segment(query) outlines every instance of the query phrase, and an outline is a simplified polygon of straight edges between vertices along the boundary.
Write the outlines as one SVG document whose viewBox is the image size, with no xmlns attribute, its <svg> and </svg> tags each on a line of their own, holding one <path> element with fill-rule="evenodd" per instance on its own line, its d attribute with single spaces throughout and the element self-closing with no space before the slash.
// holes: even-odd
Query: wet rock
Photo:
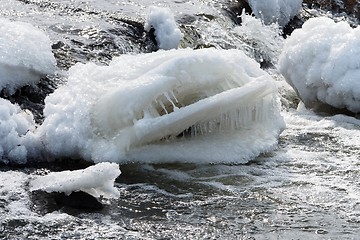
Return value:
<svg viewBox="0 0 360 240">
<path fill-rule="evenodd" d="M 54 193 L 49 193 L 39 190 L 35 190 L 37 191 L 30 192 L 30 198 L 32 203 L 31 210 L 41 215 L 44 215 L 51 212 L 60 210 L 67 213 L 71 214 L 75 214 L 83 212 L 94 211 L 102 210 L 104 207 L 102 203 L 96 198 L 82 191 L 78 192 L 74 192 L 69 195 L 62 193 L 52 192 Z"/>
<path fill-rule="evenodd" d="M 224 9 L 228 16 L 229 17 L 231 18 L 234 23 L 240 25 L 242 21 L 241 18 L 241 16 L 243 12 L 244 11 L 249 14 L 253 12 L 252 11 L 247 1 L 248 0 L 238 0 L 237 2 L 233 3 L 232 3 L 227 7 Z"/>
<path fill-rule="evenodd" d="M 307 4 L 309 7 L 318 9 L 318 8 L 335 13 L 341 13 L 345 12 L 347 14 L 352 15 L 358 19 L 360 19 L 360 2 L 356 0 L 303 0 L 303 3 Z"/>
<path fill-rule="evenodd" d="M 96 198 L 89 194 L 81 191 L 77 192 L 73 192 L 69 195 L 67 195 L 63 193 L 61 193 L 55 197 L 55 200 L 58 206 L 63 207 L 61 206 L 69 207 L 77 209 L 98 210 L 100 210 L 103 208 L 103 204 Z"/>
<path fill-rule="evenodd" d="M 322 115 L 329 115 L 331 116 L 340 114 L 349 116 L 353 117 L 358 118 L 360 117 L 359 114 L 352 112 L 345 108 L 337 108 L 332 106 L 328 104 L 319 102 L 309 107 L 310 108 L 315 112 Z"/>
<path fill-rule="evenodd" d="M 41 79 L 37 85 L 28 85 L 23 87 L 19 89 L 13 94 L 9 95 L 4 91 L 0 91 L 0 97 L 9 100 L 10 102 L 19 104 L 22 109 L 26 109 L 32 112 L 34 119 L 37 123 L 41 123 L 43 120 L 43 116 L 44 100 L 46 96 L 53 92 L 60 83 L 64 81 L 62 76 L 55 75 L 53 76 L 48 76 Z"/>
</svg>

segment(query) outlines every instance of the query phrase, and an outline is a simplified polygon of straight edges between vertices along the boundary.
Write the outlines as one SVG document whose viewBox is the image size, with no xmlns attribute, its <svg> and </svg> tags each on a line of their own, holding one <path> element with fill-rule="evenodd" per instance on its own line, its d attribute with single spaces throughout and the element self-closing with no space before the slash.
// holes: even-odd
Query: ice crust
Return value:
<svg viewBox="0 0 360 240">
<path fill-rule="evenodd" d="M 340 22 L 336 23 L 332 20 L 324 17 L 310 19 L 306 22 L 301 29 L 295 30 L 290 37 L 286 40 L 284 48 L 279 60 L 279 70 L 284 76 L 287 82 L 293 87 L 307 107 L 314 107 L 320 103 L 328 104 L 337 108 L 345 108 L 356 113 L 360 112 L 360 62 L 359 58 L 360 50 L 360 28 L 352 29 L 347 22 Z"/>
<path fill-rule="evenodd" d="M 261 69 L 257 63 L 238 50 L 221 50 L 209 49 L 197 50 L 185 49 L 179 50 L 161 51 L 149 54 L 125 55 L 114 59 L 110 66 L 98 66 L 92 63 L 86 64 L 78 64 L 70 69 L 68 83 L 58 89 L 45 100 L 45 120 L 38 133 L 46 146 L 47 150 L 56 157 L 80 157 L 94 162 L 107 161 L 123 163 L 132 161 L 151 162 L 172 162 L 176 161 L 206 163 L 211 162 L 246 162 L 262 153 L 275 148 L 278 136 L 284 126 L 279 110 L 276 87 L 271 77 Z"/>
<path fill-rule="evenodd" d="M 48 192 L 62 192 L 69 194 L 72 192 L 81 191 L 85 192 L 95 197 L 114 198 L 118 198 L 120 195 L 119 191 L 114 187 L 114 181 L 121 173 L 119 166 L 115 163 L 99 163 L 85 169 L 72 171 L 52 172 L 44 176 L 38 176 L 30 182 L 31 191 L 40 190 Z"/>
<path fill-rule="evenodd" d="M 156 40 L 159 48 L 164 50 L 175 49 L 178 47 L 179 43 L 183 36 L 175 21 L 174 17 L 171 11 L 167 8 L 153 6 L 149 8 L 147 17 L 145 25 L 145 30 L 149 31 L 153 27 L 155 31 Z"/>
<path fill-rule="evenodd" d="M 14 22 L 0 17 L 0 90 L 4 89 L 10 94 L 14 93 L 16 89 L 23 86 L 37 83 L 40 79 L 42 77 L 48 74 L 54 74 L 56 62 L 52 52 L 50 39 L 45 33 L 30 24 L 22 22 Z"/>
<path fill-rule="evenodd" d="M 302 4 L 302 0 L 247 0 L 255 16 L 263 20 L 265 24 L 269 24 L 277 22 L 279 25 L 284 26 L 300 11 Z"/>
</svg>

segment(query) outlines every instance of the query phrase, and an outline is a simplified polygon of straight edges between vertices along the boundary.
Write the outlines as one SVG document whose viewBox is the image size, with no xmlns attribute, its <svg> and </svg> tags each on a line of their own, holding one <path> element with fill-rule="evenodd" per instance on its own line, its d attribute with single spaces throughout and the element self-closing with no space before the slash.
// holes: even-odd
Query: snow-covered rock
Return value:
<svg viewBox="0 0 360 240">
<path fill-rule="evenodd" d="M 14 22 L 0 17 L 0 90 L 4 89 L 10 94 L 14 93 L 16 89 L 23 86 L 37 83 L 40 79 L 42 77 L 48 74 L 54 74 L 56 62 L 52 52 L 50 38 L 42 31 L 28 23 L 20 22 Z"/>
<path fill-rule="evenodd" d="M 165 8 L 152 6 L 149 9 L 145 25 L 145 30 L 149 31 L 151 28 L 155 28 L 155 35 L 157 43 L 159 48 L 164 50 L 175 49 L 178 47 L 179 43 L 183 36 L 175 21 L 174 17 L 172 13 L 169 9 Z"/>
<path fill-rule="evenodd" d="M 360 112 L 360 61 L 359 57 L 360 51 L 360 28 L 351 28 L 347 22 L 340 22 L 336 23 L 328 18 L 322 17 L 308 20 L 301 29 L 295 30 L 285 43 L 284 49 L 280 57 L 279 64 L 280 71 L 284 76 L 286 80 L 297 92 L 300 97 L 307 107 L 315 107 L 320 103 L 327 104 L 336 108 L 345 108 L 356 113 Z"/>
</svg>

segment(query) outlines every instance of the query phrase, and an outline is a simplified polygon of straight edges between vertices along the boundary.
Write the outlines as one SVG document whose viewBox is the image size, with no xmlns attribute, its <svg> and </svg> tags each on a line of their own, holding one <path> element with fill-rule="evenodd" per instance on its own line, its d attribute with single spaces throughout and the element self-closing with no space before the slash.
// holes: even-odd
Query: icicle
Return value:
<svg viewBox="0 0 360 240">
<path fill-rule="evenodd" d="M 167 91 L 166 93 L 165 91 L 164 95 L 166 99 L 170 102 L 173 107 L 174 111 L 178 109 L 172 100 Z"/>
<path fill-rule="evenodd" d="M 170 91 L 169 91 L 173 99 L 175 99 L 176 103 L 180 103 L 179 102 L 174 93 L 171 89 Z"/>
<path fill-rule="evenodd" d="M 165 112 L 167 115 L 168 113 L 168 112 L 165 106 L 161 100 L 158 101 L 158 102 Z"/>
</svg>

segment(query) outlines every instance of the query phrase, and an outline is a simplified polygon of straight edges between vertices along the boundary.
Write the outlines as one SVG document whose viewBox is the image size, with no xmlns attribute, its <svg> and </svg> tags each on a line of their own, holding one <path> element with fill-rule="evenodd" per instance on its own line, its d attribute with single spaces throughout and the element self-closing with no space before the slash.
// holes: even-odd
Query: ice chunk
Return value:
<svg viewBox="0 0 360 240">
<path fill-rule="evenodd" d="M 360 61 L 359 57 L 360 51 L 360 28 L 353 29 L 345 22 L 340 22 L 336 23 L 328 18 L 322 17 L 308 20 L 301 29 L 295 30 L 291 36 L 286 40 L 284 48 L 279 61 L 279 68 L 286 80 L 297 92 L 300 97 L 307 107 L 314 107 L 320 103 L 327 104 L 337 108 L 345 108 L 356 113 L 360 112 Z"/>
<path fill-rule="evenodd" d="M 11 103 L 7 100 L 0 98 L 0 162 L 7 163 L 12 162 L 10 163 L 21 164 L 25 163 L 29 157 L 34 157 L 36 153 L 40 152 L 41 147 L 39 141 L 35 136 L 33 132 L 36 126 L 32 114 L 26 111 L 21 110 L 19 106 Z"/>
<path fill-rule="evenodd" d="M 174 17 L 170 10 L 166 8 L 152 6 L 149 9 L 145 25 L 145 29 L 148 31 L 153 27 L 155 31 L 156 40 L 159 48 L 166 50 L 177 48 L 181 39 L 183 36 L 175 21 Z"/>
<path fill-rule="evenodd" d="M 52 52 L 50 38 L 43 32 L 30 24 L 22 22 L 13 22 L 0 17 L 0 90 L 4 89 L 11 94 L 18 88 L 26 85 L 33 84 L 40 80 L 40 78 L 48 74 L 54 74 L 56 62 Z"/>
<path fill-rule="evenodd" d="M 224 50 L 206 49 L 198 50 L 185 49 L 179 50 L 161 51 L 149 54 L 125 55 L 114 59 L 110 66 L 97 66 L 93 64 L 79 64 L 71 69 L 67 85 L 61 87 L 45 99 L 45 120 L 38 133 L 44 141 L 49 152 L 57 156 L 80 157 L 97 162 L 101 161 L 128 162 L 132 161 L 143 162 L 172 162 L 177 161 L 202 163 L 217 162 L 246 162 L 263 152 L 272 150 L 276 145 L 278 136 L 284 126 L 279 111 L 276 87 L 271 77 L 259 67 L 258 63 L 247 57 L 241 50 Z"/>
<path fill-rule="evenodd" d="M 40 190 L 48 192 L 62 192 L 69 194 L 72 192 L 81 191 L 85 192 L 95 197 L 114 198 L 118 198 L 120 194 L 118 190 L 114 186 L 114 181 L 121 173 L 117 164 L 113 163 L 99 163 L 82 170 L 54 172 L 44 176 L 40 176 L 31 181 L 31 191 Z"/>
<path fill-rule="evenodd" d="M 265 24 L 268 24 L 276 22 L 280 24 L 278 25 L 284 26 L 298 13 L 301 8 L 302 4 L 302 0 L 247 0 L 255 16 L 263 20 Z"/>
</svg>

